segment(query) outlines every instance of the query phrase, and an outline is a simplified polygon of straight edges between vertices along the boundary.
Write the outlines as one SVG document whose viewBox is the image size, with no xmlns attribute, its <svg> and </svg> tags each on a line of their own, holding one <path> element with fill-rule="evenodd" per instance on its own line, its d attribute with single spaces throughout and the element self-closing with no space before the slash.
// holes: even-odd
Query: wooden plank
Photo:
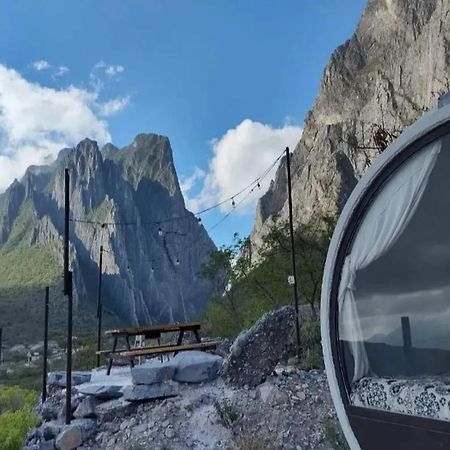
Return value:
<svg viewBox="0 0 450 450">
<path fill-rule="evenodd" d="M 151 325 L 136 327 L 130 327 L 114 329 L 105 331 L 105 334 L 114 336 L 119 335 L 141 335 L 162 332 L 168 332 L 186 330 L 192 330 L 190 331 L 198 330 L 202 327 L 200 322 L 192 322 L 190 323 L 177 323 L 169 324 Z"/>
<path fill-rule="evenodd" d="M 216 348 L 218 343 L 216 342 L 205 342 L 203 343 L 187 344 L 183 345 L 171 346 L 163 346 L 145 350 L 137 349 L 139 350 L 126 351 L 120 352 L 120 355 L 125 356 L 141 356 L 156 355 L 166 353 L 185 351 L 192 350 L 212 350 Z"/>
<path fill-rule="evenodd" d="M 152 350 L 156 348 L 161 348 L 160 344 L 157 346 L 151 346 L 139 347 L 135 349 L 137 350 Z M 107 355 L 112 353 L 112 350 L 103 350 L 101 351 L 96 351 L 96 354 L 101 355 Z M 122 353 L 128 351 L 128 349 L 126 348 L 122 348 L 120 349 L 116 349 L 115 353 Z M 169 348 L 172 347 L 176 347 L 179 345 L 174 343 L 175 344 L 169 344 L 163 346 Z"/>
</svg>

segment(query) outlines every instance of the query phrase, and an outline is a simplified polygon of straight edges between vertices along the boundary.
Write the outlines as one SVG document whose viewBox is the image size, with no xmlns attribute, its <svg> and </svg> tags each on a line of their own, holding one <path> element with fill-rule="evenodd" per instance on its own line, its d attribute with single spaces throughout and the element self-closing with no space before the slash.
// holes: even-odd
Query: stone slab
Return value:
<svg viewBox="0 0 450 450">
<path fill-rule="evenodd" d="M 91 418 L 95 417 L 95 410 L 100 401 L 93 396 L 88 396 L 82 400 L 75 410 L 73 414 L 75 418 Z"/>
<path fill-rule="evenodd" d="M 138 385 L 129 386 L 124 389 L 124 399 L 129 401 L 136 402 L 156 399 L 160 398 L 164 398 L 174 396 L 178 394 L 178 389 L 174 383 L 166 382 L 165 383 L 161 383 L 146 385 L 142 384 Z"/>
<path fill-rule="evenodd" d="M 95 413 L 98 419 L 103 422 L 107 422 L 111 421 L 115 418 L 119 418 L 124 417 L 133 413 L 136 408 L 136 404 L 127 401 L 122 398 L 112 400 L 99 404 L 96 408 Z"/>
<path fill-rule="evenodd" d="M 95 396 L 97 398 L 103 400 L 108 400 L 122 397 L 123 393 L 123 386 L 119 385 L 107 385 L 99 383 L 87 383 L 77 387 L 77 391 L 85 395 Z"/>
<path fill-rule="evenodd" d="M 219 356 L 199 351 L 187 351 L 177 354 L 172 361 L 176 367 L 174 377 L 174 381 L 189 383 L 197 383 L 214 380 L 217 376 L 222 366 L 223 358 Z"/>
<path fill-rule="evenodd" d="M 171 361 L 161 362 L 156 360 L 152 360 L 144 364 L 134 367 L 131 371 L 132 380 L 133 384 L 140 385 L 140 384 L 149 385 L 159 383 L 170 380 L 173 378 L 175 371 L 175 365 Z"/>
<path fill-rule="evenodd" d="M 59 371 L 57 372 L 53 372 L 49 373 L 48 378 L 48 385 L 51 386 L 66 387 L 66 371 Z M 89 382 L 91 379 L 91 372 L 86 372 L 76 371 L 72 373 L 72 386 L 74 386 Z"/>
</svg>

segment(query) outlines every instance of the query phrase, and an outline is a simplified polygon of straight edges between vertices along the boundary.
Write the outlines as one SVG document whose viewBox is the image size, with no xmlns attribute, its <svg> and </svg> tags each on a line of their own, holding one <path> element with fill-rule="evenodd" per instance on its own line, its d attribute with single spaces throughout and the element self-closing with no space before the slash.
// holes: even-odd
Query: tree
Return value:
<svg viewBox="0 0 450 450">
<path fill-rule="evenodd" d="M 241 239 L 235 234 L 233 243 L 229 246 L 224 246 L 211 254 L 208 262 L 202 266 L 201 275 L 213 281 L 214 291 L 210 308 L 205 315 L 206 320 L 211 326 L 211 332 L 219 334 L 232 336 L 244 328 L 249 326 L 265 312 L 292 303 L 292 290 L 286 281 L 291 272 L 291 265 L 289 229 L 287 225 L 275 227 L 264 237 L 262 247 L 259 252 L 260 257 L 256 263 L 252 258 L 251 243 L 249 239 Z M 295 241 L 300 298 L 302 303 L 310 305 L 313 317 L 317 318 L 323 267 L 334 220 L 326 218 L 311 224 L 298 226 L 295 233 Z"/>
</svg>

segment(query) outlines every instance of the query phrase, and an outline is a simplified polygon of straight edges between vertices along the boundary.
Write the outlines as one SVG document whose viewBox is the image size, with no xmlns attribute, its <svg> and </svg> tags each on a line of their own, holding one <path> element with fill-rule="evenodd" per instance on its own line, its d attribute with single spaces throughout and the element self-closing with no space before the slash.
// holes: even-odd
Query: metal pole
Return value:
<svg viewBox="0 0 450 450">
<path fill-rule="evenodd" d="M 44 320 L 44 337 L 43 360 L 43 367 L 42 390 L 42 403 L 46 402 L 47 392 L 47 375 L 48 341 L 48 324 L 49 302 L 49 289 L 48 285 L 45 289 L 45 297 Z"/>
<path fill-rule="evenodd" d="M 287 170 L 288 192 L 289 218 L 290 235 L 291 245 L 292 268 L 293 276 L 293 288 L 295 307 L 296 334 L 297 344 L 297 356 L 300 357 L 300 337 L 299 314 L 299 302 L 297 286 L 296 268 L 295 245 L 294 235 L 293 216 L 291 184 L 290 157 L 290 152 L 288 147 L 286 147 L 286 160 Z"/>
<path fill-rule="evenodd" d="M 99 269 L 98 288 L 98 292 L 97 315 L 98 320 L 97 341 L 97 351 L 100 352 L 101 350 L 101 341 L 102 319 L 102 301 L 101 297 L 102 285 L 102 271 L 103 251 L 103 247 L 101 244 L 100 249 Z M 100 365 L 100 355 L 101 354 L 97 353 L 97 367 L 101 366 Z"/>
<path fill-rule="evenodd" d="M 69 257 L 69 230 L 70 208 L 70 195 L 69 191 L 70 187 L 70 178 L 68 169 L 66 167 L 65 172 L 65 212 L 64 235 L 64 296 L 69 294 Z"/>
<path fill-rule="evenodd" d="M 72 287 L 73 273 L 69 270 L 68 283 L 68 320 L 67 343 L 67 355 L 66 378 L 66 424 L 70 424 L 72 411 L 71 404 L 72 373 L 72 319 L 73 297 L 73 291 Z"/>
<path fill-rule="evenodd" d="M 69 269 L 69 230 L 70 208 L 70 195 L 69 191 L 70 187 L 70 179 L 67 167 L 65 170 L 65 213 L 64 236 L 64 293 L 67 297 L 68 303 L 67 343 L 66 378 L 66 424 L 70 424 L 71 418 L 71 398 L 72 376 L 72 316 L 73 298 L 72 273 Z"/>
</svg>

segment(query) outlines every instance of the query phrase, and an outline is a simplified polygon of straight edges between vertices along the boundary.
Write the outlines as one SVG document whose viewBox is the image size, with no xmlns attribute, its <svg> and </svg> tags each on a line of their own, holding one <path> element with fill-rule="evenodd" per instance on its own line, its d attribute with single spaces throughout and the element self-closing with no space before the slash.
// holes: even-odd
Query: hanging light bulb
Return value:
<svg viewBox="0 0 450 450">
<path fill-rule="evenodd" d="M 236 205 L 233 197 L 232 199 L 232 207 L 234 208 Z"/>
<path fill-rule="evenodd" d="M 198 217 L 197 219 L 200 224 L 202 221 L 201 217 Z"/>
<path fill-rule="evenodd" d="M 158 234 L 159 236 L 163 236 L 163 232 L 162 228 L 159 228 L 158 230 Z"/>
<path fill-rule="evenodd" d="M 261 186 L 259 181 L 257 184 L 258 189 L 261 189 Z"/>
<path fill-rule="evenodd" d="M 153 266 L 151 267 L 151 271 L 153 274 L 154 270 L 155 270 Z"/>
<path fill-rule="evenodd" d="M 180 264 L 180 262 L 179 258 L 177 258 L 175 264 L 178 265 Z"/>
</svg>

